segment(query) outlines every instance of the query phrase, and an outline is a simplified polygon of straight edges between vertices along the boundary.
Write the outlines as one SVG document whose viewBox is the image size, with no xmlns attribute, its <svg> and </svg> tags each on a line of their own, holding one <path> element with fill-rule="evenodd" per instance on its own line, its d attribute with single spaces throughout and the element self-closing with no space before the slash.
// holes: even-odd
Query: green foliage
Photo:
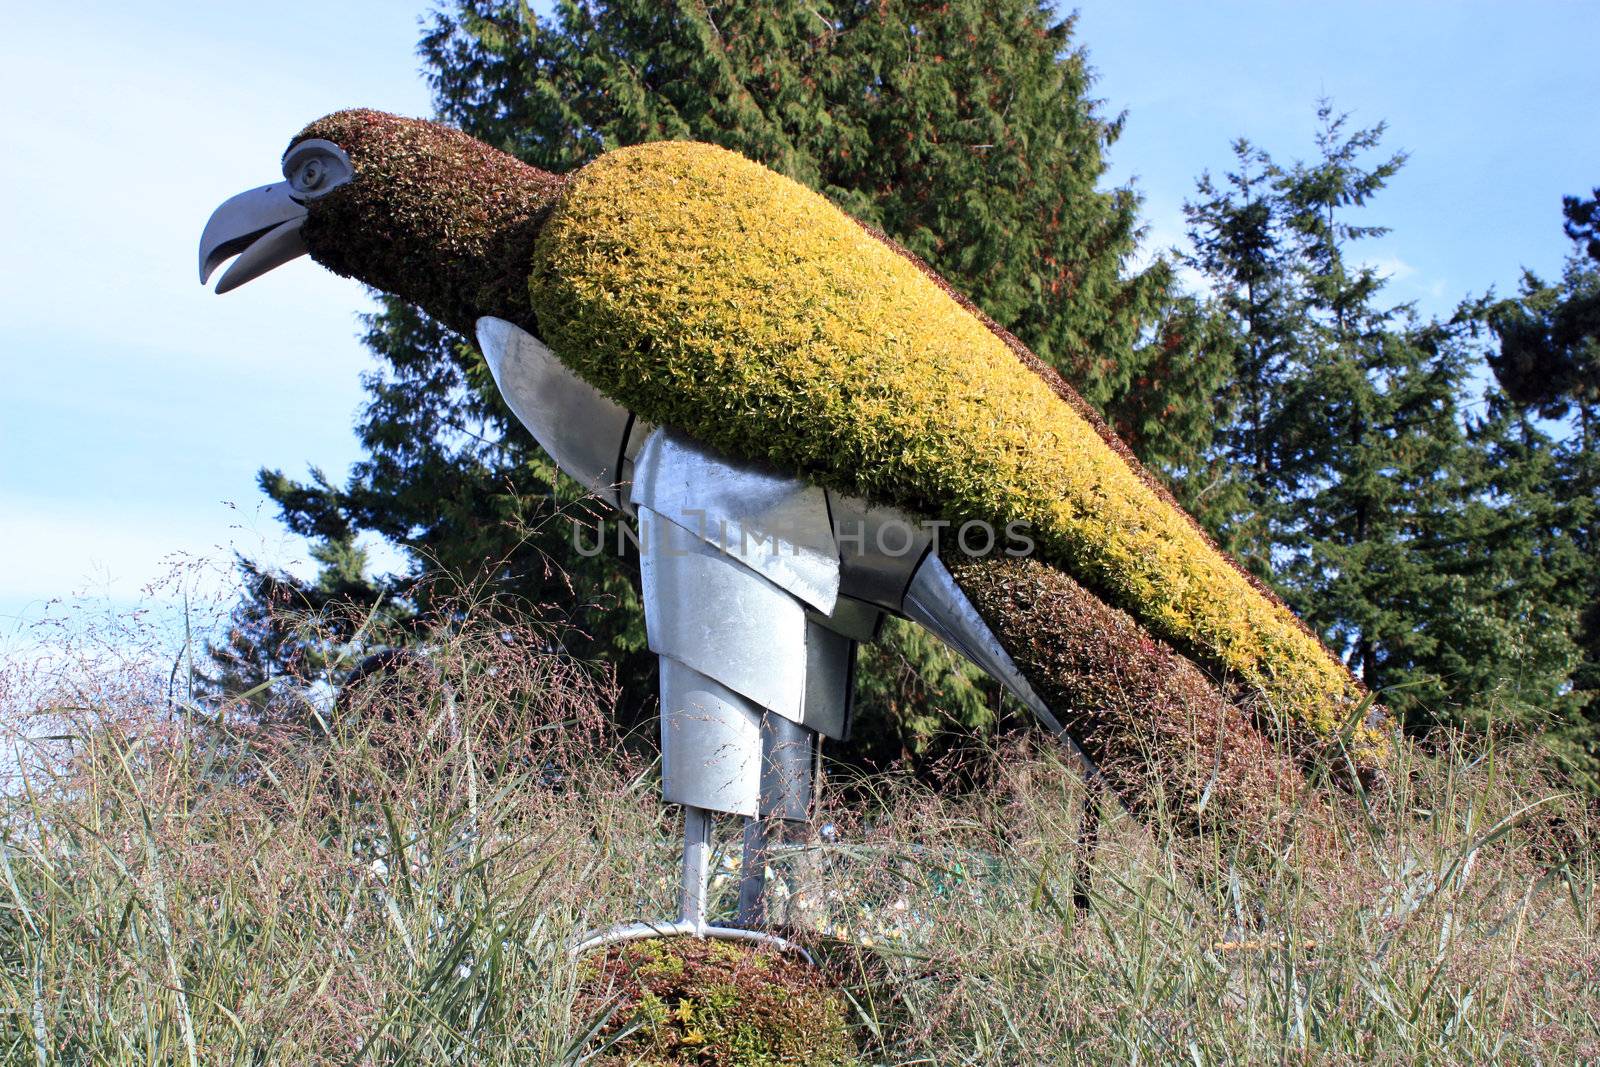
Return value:
<svg viewBox="0 0 1600 1067">
<path fill-rule="evenodd" d="M 1600 262 L 1573 252 L 1558 283 L 1547 283 L 1529 271 L 1524 275 L 1519 298 L 1502 302 L 1492 310 L 1492 323 L 1500 341 L 1498 353 L 1490 355 L 1490 364 L 1510 400 L 1524 408 L 1535 410 L 1545 418 L 1562 418 L 1575 413 L 1582 435 L 1596 432 L 1590 424 L 1600 403 Z"/>
<path fill-rule="evenodd" d="M 1206 173 L 1197 181 L 1197 199 L 1185 205 L 1191 249 L 1186 263 L 1206 277 L 1214 290 L 1214 322 L 1230 336 L 1233 347 L 1233 371 L 1220 383 L 1215 405 L 1220 418 L 1211 459 L 1210 491 L 1199 510 L 1219 539 L 1260 576 L 1271 577 L 1273 546 L 1282 539 L 1283 509 L 1288 494 L 1283 473 L 1281 396 L 1294 371 L 1300 304 L 1293 282 L 1292 248 L 1285 235 L 1276 184 L 1282 174 L 1267 154 L 1241 138 L 1233 147 L 1235 166 L 1220 184 Z"/>
<path fill-rule="evenodd" d="M 567 173 L 608 148 L 663 138 L 690 138 L 723 144 L 795 178 L 905 243 L 1038 352 L 1067 370 L 1144 456 L 1183 474 L 1196 466 L 1213 426 L 1206 383 L 1227 361 L 1208 356 L 1207 320 L 1174 295 L 1166 266 L 1127 272 L 1136 234 L 1136 199 L 1130 190 L 1102 191 L 1103 154 L 1120 129 L 1090 98 L 1090 74 L 1071 27 L 1034 0 L 864 3 L 559 3 L 552 19 L 536 21 L 522 3 L 464 0 L 436 11 L 420 45 L 442 118 L 544 170 Z M 400 301 L 388 298 L 365 338 L 382 364 L 366 381 L 371 398 L 356 427 L 368 454 L 342 487 L 271 476 L 267 487 L 295 531 L 378 533 L 409 550 L 411 573 L 372 589 L 425 611 L 435 592 L 466 584 L 515 606 L 571 602 L 574 652 L 599 652 L 616 665 L 634 715 L 654 698 L 653 661 L 644 654 L 631 560 L 573 553 L 566 520 L 553 514 L 577 496 L 505 410 L 471 345 Z M 924 731 L 933 723 L 975 723 L 985 719 L 977 673 L 933 642 L 915 641 L 864 659 L 857 756 L 880 764 L 902 753 L 935 751 Z"/>
<path fill-rule="evenodd" d="M 1567 236 L 1576 242 L 1582 242 L 1585 251 L 1590 259 L 1600 263 L 1600 186 L 1593 190 L 1591 198 L 1586 200 L 1576 196 L 1563 197 L 1564 228 Z"/>
<path fill-rule="evenodd" d="M 1404 155 L 1379 155 L 1383 126 L 1353 131 L 1325 104 L 1319 114 L 1318 155 L 1309 162 L 1281 165 L 1245 141 L 1235 145 L 1236 167 L 1222 183 L 1205 177 L 1189 210 L 1194 266 L 1205 272 L 1236 337 L 1238 376 L 1225 387 L 1222 404 L 1236 415 L 1218 438 L 1213 461 L 1224 476 L 1218 498 L 1222 532 L 1265 575 L 1271 570 L 1288 600 L 1415 729 L 1448 723 L 1555 737 L 1582 728 L 1573 711 L 1575 586 L 1583 586 L 1574 526 L 1555 481 L 1559 464 L 1543 434 L 1497 396 L 1475 397 L 1486 369 L 1480 340 L 1487 314 L 1503 329 L 1534 316 L 1528 309 L 1465 303 L 1449 322 L 1421 322 L 1409 307 L 1384 304 L 1384 277 L 1355 258 L 1358 242 L 1385 232 L 1354 220 L 1403 165 Z M 1553 415 L 1566 399 L 1529 393 L 1571 379 L 1521 358 L 1503 344 L 1501 357 L 1489 357 L 1506 388 Z"/>
<path fill-rule="evenodd" d="M 1499 338 L 1499 352 L 1489 359 L 1508 399 L 1502 419 L 1514 424 L 1525 459 L 1511 470 L 1524 471 L 1521 496 L 1532 503 L 1528 539 L 1557 565 L 1543 568 L 1554 573 L 1545 603 L 1576 615 L 1576 625 L 1569 626 L 1576 648 L 1569 692 L 1561 692 L 1543 721 L 1549 745 L 1575 775 L 1600 791 L 1600 254 L 1594 238 L 1595 202 L 1566 198 L 1566 234 L 1584 248 L 1574 247 L 1558 283 L 1547 283 L 1527 271 L 1518 298 L 1497 303 L 1489 311 L 1489 320 Z M 1530 423 L 1530 414 L 1543 417 L 1538 426 Z"/>
</svg>

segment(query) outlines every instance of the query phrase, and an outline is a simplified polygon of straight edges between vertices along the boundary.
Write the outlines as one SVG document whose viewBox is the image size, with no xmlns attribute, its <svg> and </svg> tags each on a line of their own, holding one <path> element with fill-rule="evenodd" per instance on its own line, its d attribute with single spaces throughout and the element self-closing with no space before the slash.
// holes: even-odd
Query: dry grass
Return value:
<svg viewBox="0 0 1600 1067">
<path fill-rule="evenodd" d="M 0 714 L 38 741 L 5 800 L 0 900 L 0 1044 L 6 1063 L 581 1063 L 600 1019 L 577 998 L 578 970 L 564 947 L 574 931 L 626 918 L 670 915 L 675 887 L 676 812 L 660 804 L 647 750 L 609 732 L 606 676 L 553 652 L 549 633 L 466 622 L 432 640 L 427 665 L 336 719 L 311 702 L 269 727 L 245 721 L 228 705 L 171 697 L 170 674 L 134 659 L 0 671 Z M 831 781 L 819 820 L 829 830 L 776 867 L 805 863 L 827 928 L 872 946 L 846 984 L 865 1062 L 903 1064 L 1126 1062 L 1569 1062 L 1600 1057 L 1596 856 L 1591 812 L 1538 774 L 1521 751 L 1404 750 L 1401 793 L 1380 808 L 1353 803 L 1344 840 L 1312 864 L 1292 848 L 1266 862 L 1199 853 L 1166 830 L 1158 803 L 1152 829 L 1111 813 L 1093 857 L 1088 909 L 1072 902 L 1085 790 L 1053 750 L 1018 743 L 989 765 L 983 788 L 957 793 L 894 777 Z M 717 882 L 722 912 L 732 912 L 732 870 Z"/>
</svg>

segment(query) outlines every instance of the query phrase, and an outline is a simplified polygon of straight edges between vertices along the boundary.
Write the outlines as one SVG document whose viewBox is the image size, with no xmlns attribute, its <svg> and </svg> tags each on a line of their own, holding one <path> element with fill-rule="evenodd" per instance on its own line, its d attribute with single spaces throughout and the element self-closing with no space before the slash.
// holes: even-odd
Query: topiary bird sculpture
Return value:
<svg viewBox="0 0 1600 1067">
<path fill-rule="evenodd" d="M 411 303 L 478 342 L 506 402 L 560 467 L 641 520 L 641 579 L 651 646 L 661 657 L 663 793 L 687 809 L 682 918 L 675 924 L 633 924 L 592 941 L 674 931 L 759 938 L 763 933 L 709 927 L 705 920 L 706 851 L 711 813 L 746 815 L 747 871 L 759 871 L 767 826 L 806 818 L 818 737 L 846 736 L 853 652 L 889 613 L 915 619 L 1002 681 L 1135 811 L 1150 805 L 1159 778 L 1181 822 L 1196 831 L 1265 832 L 1295 809 L 1303 766 L 1334 751 L 1361 776 L 1377 776 L 1390 749 L 1384 718 L 1346 668 L 1272 593 L 1218 548 L 1064 381 L 915 258 L 804 187 L 734 153 L 702 143 L 659 142 L 611 151 L 567 176 L 545 173 L 441 124 L 355 109 L 323 117 L 295 135 L 283 160 L 285 181 L 237 196 L 215 211 L 201 239 L 201 281 L 236 254 L 216 289 L 222 293 L 302 254 Z M 759 918 L 759 873 L 743 887 L 741 915 Z"/>
</svg>

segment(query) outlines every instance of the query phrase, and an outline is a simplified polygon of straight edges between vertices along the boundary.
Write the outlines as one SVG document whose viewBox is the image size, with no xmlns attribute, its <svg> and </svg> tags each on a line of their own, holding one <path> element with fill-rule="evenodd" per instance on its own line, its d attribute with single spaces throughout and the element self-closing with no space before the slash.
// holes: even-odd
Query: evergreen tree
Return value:
<svg viewBox="0 0 1600 1067">
<path fill-rule="evenodd" d="M 1283 504 L 1292 492 L 1279 451 L 1283 395 L 1291 373 L 1303 360 L 1299 349 L 1302 300 L 1293 278 L 1294 250 L 1285 239 L 1278 184 L 1283 175 L 1266 153 L 1241 138 L 1232 147 L 1236 165 L 1219 185 L 1208 172 L 1197 181 L 1198 199 L 1185 203 L 1190 249 L 1185 262 L 1206 277 L 1214 294 L 1214 321 L 1226 328 L 1232 345 L 1232 374 L 1223 380 L 1214 405 L 1220 421 L 1213 445 L 1209 499 L 1200 512 L 1223 542 L 1262 578 L 1271 578 L 1273 546 L 1282 540 Z"/>
<path fill-rule="evenodd" d="M 1581 242 L 1588 257 L 1596 262 L 1600 262 L 1600 187 L 1595 187 L 1589 200 L 1576 196 L 1563 197 L 1563 207 L 1565 219 L 1564 228 L 1567 236 L 1576 242 Z"/>
<path fill-rule="evenodd" d="M 1384 233 L 1356 216 L 1401 168 L 1404 155 L 1378 155 L 1384 127 L 1354 130 L 1325 103 L 1318 112 L 1317 156 L 1285 167 L 1245 141 L 1235 145 L 1236 166 L 1221 183 L 1204 176 L 1188 209 L 1193 266 L 1204 273 L 1236 340 L 1236 377 L 1224 385 L 1221 403 L 1233 416 L 1214 444 L 1213 463 L 1236 478 L 1240 491 L 1221 524 L 1241 550 L 1372 687 L 1415 728 L 1442 722 L 1507 726 L 1530 732 L 1573 722 L 1569 678 L 1575 663 L 1572 604 L 1562 591 L 1571 582 L 1574 556 L 1559 538 L 1546 489 L 1552 460 L 1533 427 L 1501 403 L 1478 415 L 1474 381 L 1482 359 L 1476 339 L 1485 308 L 1465 305 L 1449 322 L 1422 322 L 1411 307 L 1384 303 L 1382 275 L 1355 257 L 1360 241 Z"/>
<path fill-rule="evenodd" d="M 305 694 L 310 687 L 336 685 L 342 667 L 353 664 L 349 643 L 361 636 L 380 641 L 387 635 L 395 614 L 380 601 L 368 577 L 368 553 L 347 537 L 323 539 L 313 544 L 310 555 L 320 568 L 314 581 L 304 582 L 286 573 L 269 571 L 242 557 L 237 563 L 245 594 L 231 613 L 227 632 L 210 646 L 207 666 L 199 673 L 202 692 L 245 700 L 260 719 L 303 719 L 310 709 Z"/>
<path fill-rule="evenodd" d="M 1595 201 L 1565 198 L 1566 233 L 1576 244 L 1558 283 L 1547 283 L 1531 272 L 1525 272 L 1518 298 L 1493 306 L 1488 316 L 1499 339 L 1499 351 L 1489 358 L 1510 409 L 1543 462 L 1536 485 L 1545 508 L 1542 523 L 1551 551 L 1563 561 L 1569 579 L 1552 592 L 1552 602 L 1569 606 L 1576 615 L 1576 659 L 1567 697 L 1576 710 L 1551 724 L 1551 745 L 1567 766 L 1600 792 L 1600 242 L 1595 242 Z M 1548 431 L 1532 428 L 1530 414 L 1541 416 Z"/>
<path fill-rule="evenodd" d="M 1129 189 L 1102 191 L 1103 153 L 1121 129 L 1089 96 L 1090 73 L 1071 26 L 1038 0 L 660 3 L 656 0 L 561 0 L 549 21 L 508 0 L 463 0 L 436 13 L 420 44 L 441 118 L 542 168 L 564 172 L 613 147 L 663 138 L 708 139 L 802 181 L 911 249 L 1072 379 L 1144 456 L 1182 475 L 1200 462 L 1214 422 L 1208 405 L 1220 360 L 1204 358 L 1208 324 L 1201 308 L 1175 295 L 1168 264 L 1127 271 L 1137 236 L 1136 198 Z M 630 564 L 575 553 L 559 510 L 584 506 L 503 407 L 481 360 L 467 341 L 393 302 L 370 321 L 367 342 L 385 365 L 365 382 L 371 398 L 358 427 L 367 454 L 343 487 L 263 473 L 263 485 L 297 533 L 338 539 L 374 531 L 411 550 L 414 579 L 429 579 L 411 599 L 421 612 L 459 575 L 509 609 L 569 607 L 577 653 L 603 655 L 618 665 L 630 707 L 646 709 L 655 695 Z M 976 725 L 993 720 L 994 692 L 942 648 L 891 624 L 885 646 L 864 660 L 863 716 L 892 715 L 902 723 L 867 754 L 882 759 L 919 746 L 920 723 L 941 719 Z"/>
</svg>

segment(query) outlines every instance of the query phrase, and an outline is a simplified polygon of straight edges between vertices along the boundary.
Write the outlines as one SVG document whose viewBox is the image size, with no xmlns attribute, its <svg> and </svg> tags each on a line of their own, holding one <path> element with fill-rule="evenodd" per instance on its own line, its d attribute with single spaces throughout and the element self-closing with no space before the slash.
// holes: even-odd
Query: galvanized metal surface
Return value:
<svg viewBox="0 0 1600 1067">
<path fill-rule="evenodd" d="M 703 540 L 645 506 L 639 506 L 641 579 L 649 647 L 661 656 L 674 659 L 715 680 L 763 708 L 799 722 L 805 715 L 807 652 L 805 610 L 799 601 L 735 559 L 725 556 Z"/>
<path fill-rule="evenodd" d="M 743 696 L 675 660 L 663 657 L 660 662 L 662 769 L 662 794 L 668 802 L 750 816 L 758 813 L 761 779 L 761 708 Z"/>
<path fill-rule="evenodd" d="M 875 605 L 841 594 L 836 600 L 833 611 L 827 615 L 812 611 L 808 613 L 808 617 L 829 629 L 861 643 L 869 643 L 875 640 L 881 631 L 885 612 Z"/>
<path fill-rule="evenodd" d="M 584 934 L 575 939 L 570 948 L 571 956 L 579 957 L 597 949 L 621 942 L 675 936 L 691 936 L 703 938 L 740 941 L 770 946 L 797 955 L 809 964 L 816 963 L 810 953 L 801 946 L 776 935 L 756 930 L 707 924 L 699 926 L 682 920 L 667 922 L 631 922 Z"/>
<path fill-rule="evenodd" d="M 906 615 L 925 627 L 958 652 L 1002 683 L 1054 731 L 1060 732 L 1060 724 L 1024 677 L 938 557 L 931 555 L 917 568 L 905 600 Z"/>
<path fill-rule="evenodd" d="M 567 368 L 542 341 L 506 320 L 485 316 L 476 323 L 478 343 L 504 399 L 543 450 L 571 477 L 615 506 L 622 502 L 618 484 L 624 480 L 622 462 L 633 422 L 627 410 L 612 401 Z"/>
<path fill-rule="evenodd" d="M 939 558 L 930 554 L 917 569 L 906 597 L 904 610 L 908 617 L 922 625 L 952 648 L 999 681 L 1031 710 L 1034 714 L 1077 758 L 1086 777 L 1092 780 L 1098 777 L 1098 768 L 1061 724 L 1024 676 Z"/>
<path fill-rule="evenodd" d="M 685 824 L 680 887 L 680 920 L 701 927 L 706 925 L 708 881 L 711 847 L 711 814 L 704 809 L 686 805 L 684 813 Z"/>
<path fill-rule="evenodd" d="M 635 505 L 651 509 L 691 532 L 726 556 L 736 560 L 824 615 L 831 611 L 839 590 L 839 552 L 833 537 L 825 491 L 792 476 L 770 472 L 749 464 L 737 463 L 708 450 L 682 434 L 662 429 L 650 436 L 634 460 L 632 498 Z"/>
<path fill-rule="evenodd" d="M 761 721 L 761 756 L 759 815 L 762 819 L 776 818 L 799 822 L 809 818 L 815 785 L 815 773 L 818 756 L 815 731 L 779 716 L 766 714 Z"/>
<path fill-rule="evenodd" d="M 853 689 L 856 641 L 808 618 L 805 636 L 806 671 L 805 676 L 805 700 L 801 720 L 805 726 L 835 740 L 848 738 L 853 700 Z"/>
<path fill-rule="evenodd" d="M 861 499 L 830 492 L 828 498 L 836 539 L 839 545 L 841 573 L 841 593 L 891 612 L 900 613 L 907 589 L 918 566 L 932 544 L 932 533 L 912 515 L 891 507 L 871 505 Z"/>
<path fill-rule="evenodd" d="M 767 895 L 766 890 L 767 868 L 769 856 L 769 823 L 764 818 L 745 820 L 742 848 L 741 874 L 737 920 L 742 926 L 751 927 L 765 924 L 767 917 L 766 911 Z"/>
</svg>

